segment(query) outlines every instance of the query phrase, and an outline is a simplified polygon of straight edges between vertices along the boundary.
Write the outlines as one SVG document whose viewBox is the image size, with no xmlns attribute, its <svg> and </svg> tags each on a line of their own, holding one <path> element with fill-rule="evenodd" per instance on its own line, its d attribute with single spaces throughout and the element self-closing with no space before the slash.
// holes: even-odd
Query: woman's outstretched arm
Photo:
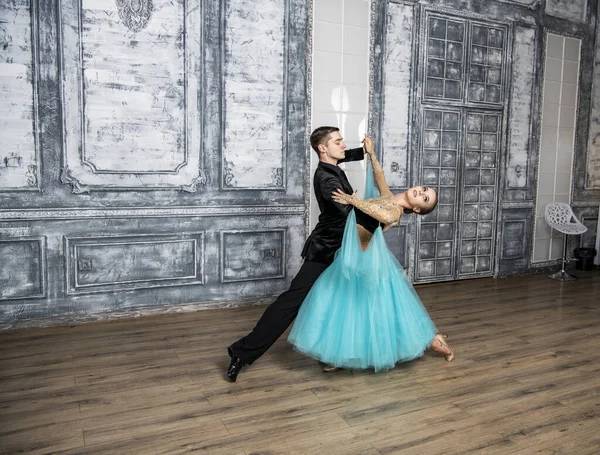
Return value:
<svg viewBox="0 0 600 455">
<path fill-rule="evenodd" d="M 384 172 L 381 165 L 377 159 L 375 154 L 374 147 L 374 140 L 369 136 L 365 136 L 364 142 L 365 152 L 369 155 L 373 169 L 373 173 L 376 184 L 379 190 L 381 196 L 386 197 L 390 197 L 394 195 L 390 190 L 385 179 Z"/>
<path fill-rule="evenodd" d="M 352 205 L 368 215 L 387 225 L 399 221 L 402 212 L 400 208 L 390 200 L 382 199 L 371 199 L 366 201 L 351 195 L 344 193 L 342 190 L 338 189 L 332 194 L 332 199 L 339 204 Z"/>
</svg>

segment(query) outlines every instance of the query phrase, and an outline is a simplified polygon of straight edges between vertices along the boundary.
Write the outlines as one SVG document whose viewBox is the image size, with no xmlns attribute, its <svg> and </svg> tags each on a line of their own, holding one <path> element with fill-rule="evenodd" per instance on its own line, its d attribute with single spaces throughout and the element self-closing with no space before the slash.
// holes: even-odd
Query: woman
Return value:
<svg viewBox="0 0 600 455">
<path fill-rule="evenodd" d="M 429 187 L 415 187 L 394 196 L 386 183 L 383 171 L 375 156 L 373 139 L 365 136 L 365 150 L 371 158 L 374 179 L 381 196 L 362 200 L 338 190 L 331 197 L 338 204 L 355 206 L 355 210 L 348 216 L 342 245 L 333 262 L 319 278 L 304 301 L 288 338 L 297 350 L 328 364 L 324 371 L 334 371 L 340 368 L 374 368 L 376 372 L 393 368 L 396 363 L 420 357 L 428 347 L 445 355 L 447 361 L 454 359 L 454 352 L 437 331 L 406 274 L 385 243 L 383 232 L 398 223 L 402 213 L 427 214 L 437 206 L 437 193 Z M 366 196 L 375 195 L 373 182 L 368 172 Z"/>
</svg>

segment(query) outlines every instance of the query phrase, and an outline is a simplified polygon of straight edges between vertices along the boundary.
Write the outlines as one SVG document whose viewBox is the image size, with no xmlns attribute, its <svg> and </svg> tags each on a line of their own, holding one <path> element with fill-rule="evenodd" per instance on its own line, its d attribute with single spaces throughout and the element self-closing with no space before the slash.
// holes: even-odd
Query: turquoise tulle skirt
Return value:
<svg viewBox="0 0 600 455">
<path fill-rule="evenodd" d="M 376 372 L 393 368 L 396 363 L 411 360 L 421 356 L 431 343 L 437 330 L 402 267 L 387 247 L 381 228 L 377 228 L 366 251 L 361 250 L 355 215 L 353 210 L 347 220 L 342 245 L 336 254 L 335 260 L 322 274 L 312 288 L 301 307 L 288 339 L 298 351 L 328 364 L 351 369 L 361 369 L 374 368 Z"/>
</svg>

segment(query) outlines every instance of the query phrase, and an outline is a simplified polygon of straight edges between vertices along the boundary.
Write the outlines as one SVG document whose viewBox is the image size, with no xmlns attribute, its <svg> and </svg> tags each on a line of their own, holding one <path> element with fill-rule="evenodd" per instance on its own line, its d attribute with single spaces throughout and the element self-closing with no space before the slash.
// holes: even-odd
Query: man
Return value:
<svg viewBox="0 0 600 455">
<path fill-rule="evenodd" d="M 228 381 L 235 382 L 240 371 L 246 365 L 250 365 L 269 349 L 294 320 L 302 303 L 320 274 L 333 262 L 335 252 L 341 246 L 346 220 L 353 206 L 338 204 L 332 200 L 332 193 L 338 188 L 349 194 L 353 194 L 353 190 L 345 174 L 338 164 L 344 162 L 364 159 L 364 152 L 362 148 L 348 150 L 337 127 L 320 127 L 313 131 L 310 138 L 311 146 L 319 156 L 319 163 L 314 176 L 314 190 L 321 214 L 317 225 L 305 243 L 302 253 L 304 262 L 291 284 L 289 290 L 280 295 L 265 311 L 252 332 L 229 346 L 228 351 L 231 360 L 227 373 Z"/>
</svg>

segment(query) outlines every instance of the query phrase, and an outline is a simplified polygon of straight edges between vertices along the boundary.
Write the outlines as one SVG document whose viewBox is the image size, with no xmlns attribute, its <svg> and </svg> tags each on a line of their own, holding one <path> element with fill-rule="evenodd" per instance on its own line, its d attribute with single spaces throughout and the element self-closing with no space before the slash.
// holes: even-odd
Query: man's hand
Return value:
<svg viewBox="0 0 600 455">
<path fill-rule="evenodd" d="M 368 136 L 367 137 L 366 133 L 363 141 L 363 148 L 365 152 L 366 153 L 371 156 L 374 156 L 375 151 L 374 150 L 374 141 L 372 137 Z"/>
<path fill-rule="evenodd" d="M 337 190 L 332 193 L 332 198 L 334 202 L 344 205 L 352 204 L 351 203 L 352 199 L 354 198 L 354 194 L 356 194 L 356 190 L 353 195 L 348 195 L 350 194 L 345 193 L 340 189 L 335 189 Z"/>
</svg>

